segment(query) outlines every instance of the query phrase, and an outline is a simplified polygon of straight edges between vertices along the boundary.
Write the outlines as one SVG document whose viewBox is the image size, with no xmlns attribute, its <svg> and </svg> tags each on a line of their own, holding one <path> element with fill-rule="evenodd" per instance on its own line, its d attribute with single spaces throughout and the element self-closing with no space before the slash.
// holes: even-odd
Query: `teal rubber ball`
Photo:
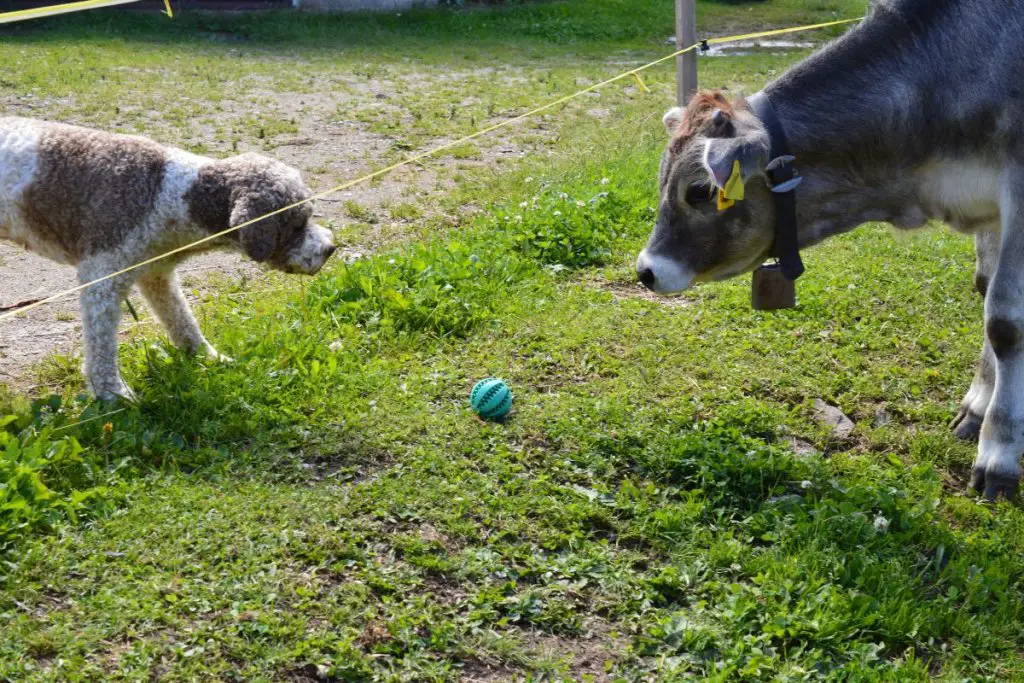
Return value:
<svg viewBox="0 0 1024 683">
<path fill-rule="evenodd" d="M 488 420 L 497 420 L 507 415 L 512 405 L 513 398 L 512 393 L 508 386 L 503 380 L 495 378 L 488 378 L 478 382 L 473 388 L 470 394 L 470 404 L 473 410 L 481 417 Z"/>
</svg>

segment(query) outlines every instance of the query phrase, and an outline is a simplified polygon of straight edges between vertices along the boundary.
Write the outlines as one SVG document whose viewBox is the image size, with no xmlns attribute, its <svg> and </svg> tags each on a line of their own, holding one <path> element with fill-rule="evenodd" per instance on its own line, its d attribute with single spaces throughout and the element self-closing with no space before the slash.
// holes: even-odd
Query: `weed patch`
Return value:
<svg viewBox="0 0 1024 683">
<path fill-rule="evenodd" d="M 491 228 L 509 233 L 516 248 L 528 258 L 544 264 L 574 268 L 605 265 L 611 260 L 613 248 L 634 231 L 636 226 L 648 224 L 653 217 L 652 209 L 628 201 L 620 194 L 612 190 L 601 191 L 585 199 L 578 199 L 550 188 L 544 188 L 540 195 L 519 204 L 517 211 L 502 214 L 501 222 Z"/>
<path fill-rule="evenodd" d="M 74 523 L 95 514 L 109 513 L 122 498 L 121 484 L 126 474 L 122 469 L 133 467 L 127 461 L 111 462 L 104 455 L 105 445 L 114 438 L 113 422 L 108 422 L 97 406 L 91 406 L 83 411 L 80 406 L 65 407 L 57 396 L 30 404 L 17 401 L 0 414 L 0 553 L 7 551 L 21 539 L 31 534 L 50 531 L 62 522 Z"/>
<path fill-rule="evenodd" d="M 973 451 L 950 437 L 945 424 L 967 384 L 981 338 L 981 307 L 971 290 L 972 250 L 963 237 L 935 231 L 896 239 L 876 225 L 809 252 L 797 309 L 771 314 L 749 310 L 749 282 L 702 285 L 672 305 L 617 293 L 651 227 L 658 157 L 665 139 L 652 101 L 619 93 L 600 102 L 609 112 L 601 128 L 550 129 L 550 119 L 534 121 L 553 151 L 498 174 L 468 163 L 466 185 L 447 189 L 438 203 L 455 218 L 442 222 L 410 195 L 387 211 L 350 199 L 351 235 L 365 235 L 389 215 L 429 237 L 329 267 L 318 279 L 271 292 L 235 282 L 198 307 L 207 333 L 235 364 L 189 359 L 145 334 L 123 347 L 126 374 L 139 392 L 140 404 L 110 416 L 75 399 L 70 361 L 59 361 L 47 375 L 67 396 L 34 402 L 3 391 L 0 437 L 1 679 L 44 680 L 173 677 L 184 680 L 308 679 L 454 681 L 467 676 L 556 680 L 1015 680 L 1023 677 L 1024 516 L 1011 505 L 984 506 L 958 493 Z M 306 59 L 345 36 L 365 64 L 344 75 L 365 80 L 398 78 L 410 68 L 400 58 L 454 60 L 511 42 L 522 60 L 660 47 L 672 8 L 607 1 L 579 13 L 563 2 L 407 18 L 312 18 L 208 18 L 205 31 L 231 30 L 249 61 L 291 37 Z M 335 126 L 364 115 L 415 147 L 418 133 L 447 136 L 523 105 L 516 87 L 505 87 L 500 103 L 470 101 L 455 111 L 408 90 L 408 101 L 351 116 L 339 109 Z M 755 87 L 789 62 L 777 56 L 724 58 L 705 65 L 706 81 L 729 88 Z M 503 425 L 477 421 L 467 403 L 469 388 L 484 376 L 502 376 L 517 395 L 512 415 Z M 836 441 L 813 419 L 816 399 L 839 407 L 855 421 L 856 441 Z M 574 84 L 576 62 L 529 79 L 523 92 L 564 92 Z M 782 0 L 742 8 L 761 23 L 789 23 L 803 4 Z M 454 25 L 485 44 L 453 46 L 429 32 Z M 267 138 L 289 132 L 287 115 L 253 118 Z M 387 63 L 367 55 L 398 34 L 404 53 Z M 702 17 L 738 18 L 728 3 L 700 3 Z M 669 99 L 670 80 L 651 73 L 648 84 Z M 825 2 L 812 9 L 825 18 L 849 5 Z M 204 43 L 195 68 L 216 63 Z M 620 36 L 626 43 L 594 43 L 594 36 Z M 875 421 L 880 405 L 895 420 Z M 595 639 L 612 650 L 588 652 Z"/>
</svg>

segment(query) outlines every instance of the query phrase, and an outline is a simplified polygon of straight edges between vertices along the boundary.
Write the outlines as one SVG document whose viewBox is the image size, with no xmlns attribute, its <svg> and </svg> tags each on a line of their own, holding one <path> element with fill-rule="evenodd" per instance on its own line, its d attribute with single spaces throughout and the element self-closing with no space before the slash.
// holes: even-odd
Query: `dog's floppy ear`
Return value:
<svg viewBox="0 0 1024 683">
<path fill-rule="evenodd" d="M 238 232 L 241 245 L 248 256 L 256 262 L 263 262 L 269 259 L 277 248 L 279 233 L 277 216 L 271 216 L 241 228 Z M 235 227 L 258 218 L 271 210 L 267 204 L 249 195 L 244 195 L 234 202 L 230 217 L 230 226 Z"/>
</svg>

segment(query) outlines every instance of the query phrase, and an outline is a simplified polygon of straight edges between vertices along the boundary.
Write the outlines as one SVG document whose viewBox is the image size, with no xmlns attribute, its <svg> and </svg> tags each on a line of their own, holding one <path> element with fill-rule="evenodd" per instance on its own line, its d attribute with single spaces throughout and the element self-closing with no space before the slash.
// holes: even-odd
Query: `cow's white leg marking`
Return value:
<svg viewBox="0 0 1024 683">
<path fill-rule="evenodd" d="M 988 337 L 985 335 L 981 357 L 971 385 L 961 404 L 958 414 L 952 424 L 955 435 L 959 438 L 967 440 L 978 440 L 983 420 L 991 398 L 995 383 L 996 361 Z M 975 278 L 975 286 L 980 295 L 985 299 L 989 284 L 997 266 L 1000 247 L 1000 230 L 997 222 L 978 230 L 975 234 L 977 256 Z"/>
<path fill-rule="evenodd" d="M 96 284 L 82 291 L 80 297 L 83 320 L 85 349 L 85 374 L 90 391 L 99 399 L 109 400 L 119 396 L 135 401 L 134 393 L 123 381 L 119 373 L 118 356 L 118 329 L 121 316 L 120 304 L 131 285 L 132 275 L 122 275 Z M 81 282 L 88 282 L 116 270 L 105 263 L 105 258 L 86 259 L 78 265 L 78 275 Z"/>
<path fill-rule="evenodd" d="M 1000 493 L 1008 497 L 1015 495 L 1019 483 L 1021 470 L 1019 460 L 1024 448 L 1024 270 L 1018 266 L 1024 257 L 1024 167 L 1014 165 L 1004 173 L 1000 197 L 1001 243 L 997 266 L 988 288 L 985 304 L 986 335 L 995 359 L 996 375 L 993 393 L 980 433 L 979 452 L 972 471 L 971 486 L 989 499 L 995 499 Z"/>
<path fill-rule="evenodd" d="M 164 326 L 173 344 L 192 354 L 203 354 L 216 359 L 222 358 L 205 338 L 189 307 L 175 275 L 173 271 L 148 274 L 138 280 L 139 287 L 155 314 Z"/>
</svg>

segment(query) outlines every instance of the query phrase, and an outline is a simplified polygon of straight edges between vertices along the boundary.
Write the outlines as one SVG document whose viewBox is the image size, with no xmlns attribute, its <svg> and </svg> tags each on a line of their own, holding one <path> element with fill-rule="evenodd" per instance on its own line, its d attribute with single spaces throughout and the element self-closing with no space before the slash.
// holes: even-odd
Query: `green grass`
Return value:
<svg viewBox="0 0 1024 683">
<path fill-rule="evenodd" d="M 447 50 L 455 41 L 471 51 L 456 57 L 470 61 L 485 46 L 473 47 L 472 43 L 501 44 L 512 50 L 542 50 L 545 56 L 554 46 L 597 53 L 614 43 L 619 46 L 648 45 L 674 32 L 674 5 L 657 0 L 604 0 L 587 6 L 584 12 L 573 2 L 514 3 L 484 11 L 412 11 L 374 15 L 319 15 L 286 11 L 238 16 L 183 12 L 172 21 L 161 15 L 94 11 L 89 14 L 19 25 L 8 32 L 27 42 L 49 42 L 54 27 L 65 40 L 89 44 L 100 34 L 142 46 L 182 42 L 236 49 L 251 43 L 285 45 L 293 50 L 313 47 L 335 51 L 373 50 L 384 44 L 392 54 L 419 55 L 423 48 Z M 714 33 L 723 25 L 762 25 L 781 26 L 825 21 L 864 14 L 864 0 L 778 0 L 730 1 L 700 0 L 697 4 L 698 25 Z M 368 64 L 364 70 L 372 73 L 381 68 L 379 64 Z"/>
<path fill-rule="evenodd" d="M 347 216 L 360 221 L 368 222 L 375 222 L 375 218 L 372 211 L 356 202 L 352 200 L 347 200 L 344 204 L 344 209 Z"/>
<path fill-rule="evenodd" d="M 409 221 L 423 217 L 423 211 L 417 203 L 411 202 L 403 202 L 389 206 L 389 212 L 394 219 Z"/>
<path fill-rule="evenodd" d="M 649 231 L 671 73 L 659 70 L 647 79 L 657 96 L 601 95 L 608 116 L 582 125 L 587 107 L 569 111 L 544 153 L 504 167 L 468 167 L 465 180 L 436 200 L 452 217 L 419 217 L 412 199 L 390 206 L 404 220 L 421 223 L 409 238 L 283 291 L 261 292 L 244 283 L 229 284 L 201 307 L 206 332 L 233 365 L 185 359 L 153 332 L 124 345 L 121 357 L 141 404 L 109 416 L 74 399 L 80 385 L 59 358 L 49 374 L 67 384 L 62 397 L 35 400 L 3 391 L 0 438 L 1 680 L 452 680 L 482 678 L 536 680 L 1023 680 L 1024 515 L 1012 504 L 982 505 L 960 494 L 973 449 L 951 437 L 945 425 L 967 384 L 981 338 L 981 304 L 973 291 L 970 241 L 939 228 L 904 237 L 873 225 L 807 253 L 798 309 L 770 314 L 750 310 L 748 281 L 709 285 L 667 302 L 633 296 L 631 263 Z M 522 49 L 564 79 L 543 86 L 555 94 L 572 89 L 578 56 L 656 44 L 655 9 L 602 2 L 589 15 L 566 3 L 423 17 L 427 26 L 462 26 L 506 45 L 493 63 Z M 358 46 L 396 36 L 438 49 L 415 67 L 429 75 L 447 68 L 441 38 L 393 16 L 328 25 Z M 703 61 L 703 83 L 751 92 L 795 57 L 754 56 Z M 504 424 L 481 423 L 471 415 L 466 397 L 476 379 L 493 375 L 507 379 L 516 395 L 514 413 Z M 770 23 L 803 20 L 800 2 L 701 6 L 702 17 Z M 812 403 L 818 397 L 841 407 L 858 424 L 850 439 L 837 439 L 814 420 Z M 303 18 L 235 19 L 268 45 L 316 22 Z M 566 19 L 551 50 L 527 30 L 532 16 Z M 189 40 L 149 28 L 138 37 L 164 51 Z M 100 17 L 54 29 L 86 43 Z M 365 222 L 373 210 L 355 200 L 337 209 Z M 455 116 L 423 139 L 464 130 Z M 444 112 L 444 94 L 421 96 L 423 105 Z M 794 452 L 792 438 L 810 443 L 818 453 Z M 875 426 L 879 408 L 893 419 Z"/>
</svg>

